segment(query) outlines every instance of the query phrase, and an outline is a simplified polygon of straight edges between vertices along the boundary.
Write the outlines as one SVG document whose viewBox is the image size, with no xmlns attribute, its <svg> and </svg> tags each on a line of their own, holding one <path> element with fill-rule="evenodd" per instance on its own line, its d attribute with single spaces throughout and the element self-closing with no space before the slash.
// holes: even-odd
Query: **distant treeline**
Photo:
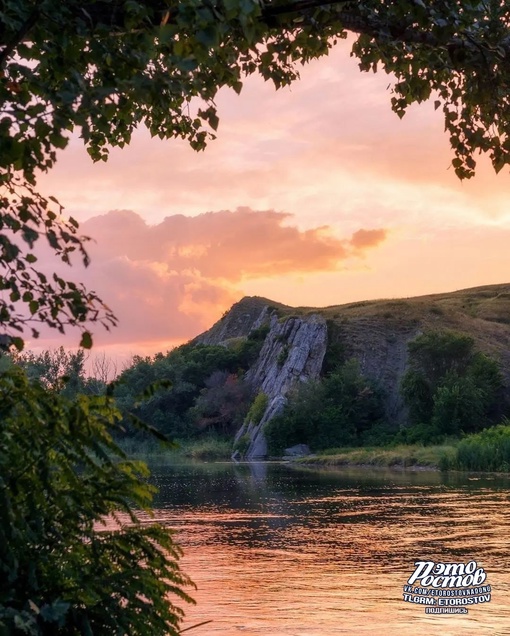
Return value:
<svg viewBox="0 0 510 636">
<path fill-rule="evenodd" d="M 496 361 L 476 350 L 474 340 L 467 335 L 450 331 L 424 333 L 409 343 L 409 364 L 401 385 L 401 393 L 408 412 L 407 426 L 400 427 L 385 418 L 384 386 L 378 386 L 363 376 L 356 361 L 339 359 L 338 364 L 330 354 L 322 378 L 300 383 L 288 396 L 288 401 L 283 413 L 267 424 L 265 430 L 271 455 L 278 456 L 288 447 L 298 443 L 308 444 L 313 451 L 345 447 L 389 445 L 407 443 L 436 444 L 448 439 L 478 433 L 503 421 L 510 411 L 505 395 L 502 376 Z M 78 393 L 97 394 L 105 393 L 108 386 L 122 412 L 134 414 L 169 437 L 182 440 L 200 439 L 205 434 L 231 440 L 246 418 L 254 419 L 265 396 L 253 392 L 244 378 L 247 371 L 257 358 L 267 333 L 267 326 L 250 333 L 250 337 L 232 339 L 226 347 L 189 343 L 164 354 L 147 357 L 135 357 L 130 366 L 122 371 L 110 385 L 116 370 L 104 356 L 96 360 L 89 376 L 85 372 L 84 352 L 69 353 L 62 348 L 53 352 L 18 354 L 14 362 L 23 366 L 30 377 L 70 397 Z M 126 418 L 123 436 L 140 438 L 144 434 L 130 427 Z"/>
<path fill-rule="evenodd" d="M 171 438 L 186 440 L 202 436 L 206 433 L 231 438 L 243 421 L 254 397 L 243 377 L 250 366 L 256 360 L 268 331 L 266 326 L 252 332 L 249 337 L 232 340 L 227 347 L 187 343 L 167 353 L 148 357 L 135 356 L 130 366 L 117 375 L 115 365 L 105 355 L 95 359 L 86 374 L 86 359 L 84 351 L 68 352 L 63 348 L 38 354 L 30 353 L 12 354 L 13 361 L 24 368 L 29 378 L 40 382 L 47 388 L 71 397 L 80 393 L 100 395 L 110 391 L 122 412 L 133 414 Z M 143 431 L 133 429 L 126 418 L 124 437 L 143 437 Z"/>
</svg>

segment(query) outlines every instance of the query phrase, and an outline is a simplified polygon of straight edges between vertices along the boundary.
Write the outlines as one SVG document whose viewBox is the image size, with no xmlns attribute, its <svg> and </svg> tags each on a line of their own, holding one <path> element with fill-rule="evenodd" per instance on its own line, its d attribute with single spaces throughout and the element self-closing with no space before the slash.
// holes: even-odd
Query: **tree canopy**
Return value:
<svg viewBox="0 0 510 636">
<path fill-rule="evenodd" d="M 116 323 L 114 315 L 95 294 L 54 274 L 53 278 L 38 269 L 33 247 L 42 235 L 65 263 L 77 251 L 87 264 L 86 240 L 78 235 L 75 220 L 62 221 L 60 205 L 37 194 L 37 172 L 49 170 L 55 163 L 57 151 L 67 145 L 72 131 L 79 134 L 94 161 L 107 159 L 108 147 L 129 144 L 134 129 L 143 123 L 155 137 L 187 139 L 195 150 L 202 150 L 219 125 L 215 97 L 222 86 L 241 92 L 244 77 L 257 72 L 278 88 L 297 80 L 299 65 L 326 54 L 337 41 L 353 33 L 353 51 L 362 70 L 393 73 L 391 107 L 401 117 L 411 103 L 433 99 L 436 108 L 441 108 L 453 151 L 452 165 L 460 179 L 474 175 L 477 152 L 488 153 L 496 171 L 510 163 L 509 114 L 510 6 L 503 0 L 362 0 L 327 3 L 322 0 L 101 0 L 85 2 L 76 0 L 1 0 L 0 11 L 0 264 L 7 271 L 0 279 L 0 288 L 7 292 L 0 300 L 0 323 L 14 336 L 28 321 L 43 323 L 62 330 L 68 324 L 82 326 L 82 346 L 90 346 L 91 338 L 84 326 L 86 320 L 100 322 L 108 327 Z M 20 336 L 11 342 L 22 347 Z"/>
<path fill-rule="evenodd" d="M 456 435 L 462 432 L 476 432 L 501 420 L 507 408 L 502 393 L 502 376 L 496 361 L 475 349 L 475 341 L 468 335 L 451 331 L 432 331 L 421 334 L 409 343 L 409 367 L 402 380 L 402 394 L 407 407 L 412 425 L 408 435 L 411 441 L 429 442 L 440 439 L 445 435 Z"/>
</svg>

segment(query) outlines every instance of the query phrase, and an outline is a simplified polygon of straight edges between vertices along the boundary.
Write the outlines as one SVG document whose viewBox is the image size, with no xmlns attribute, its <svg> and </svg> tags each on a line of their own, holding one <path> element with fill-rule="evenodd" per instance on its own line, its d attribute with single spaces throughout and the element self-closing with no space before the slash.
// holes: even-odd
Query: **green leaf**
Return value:
<svg viewBox="0 0 510 636">
<path fill-rule="evenodd" d="M 212 112 L 209 116 L 208 121 L 212 128 L 216 131 L 218 127 L 219 123 L 219 119 L 216 113 L 217 112 Z"/>
<path fill-rule="evenodd" d="M 43 605 L 40 609 L 40 614 L 43 619 L 47 622 L 51 623 L 55 623 L 61 628 L 65 623 L 65 618 L 67 613 L 70 608 L 70 604 L 58 599 L 49 605 Z"/>
<path fill-rule="evenodd" d="M 209 48 L 213 47 L 217 47 L 219 43 L 219 33 L 218 28 L 214 25 L 210 25 L 199 31 L 196 36 L 198 41 L 202 43 L 205 47 Z"/>
<path fill-rule="evenodd" d="M 17 350 L 21 352 L 23 350 L 24 346 L 24 342 L 22 338 L 20 337 L 11 337 L 10 339 L 12 344 Z"/>
<path fill-rule="evenodd" d="M 91 349 L 93 344 L 92 337 L 90 333 L 85 331 L 82 335 L 80 342 L 80 347 L 86 349 Z"/>
</svg>

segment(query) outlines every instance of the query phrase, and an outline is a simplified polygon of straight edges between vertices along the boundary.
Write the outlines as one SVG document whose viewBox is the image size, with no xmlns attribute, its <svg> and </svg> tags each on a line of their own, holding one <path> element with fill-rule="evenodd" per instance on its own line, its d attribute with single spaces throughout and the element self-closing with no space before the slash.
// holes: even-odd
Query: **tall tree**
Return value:
<svg viewBox="0 0 510 636">
<path fill-rule="evenodd" d="M 409 411 L 411 423 L 418 428 L 410 433 L 422 441 L 430 441 L 444 434 L 453 434 L 481 429 L 497 421 L 503 416 L 506 406 L 502 397 L 502 376 L 496 361 L 475 349 L 475 341 L 468 335 L 451 331 L 432 331 L 420 335 L 409 343 L 409 367 L 402 380 L 402 394 Z"/>
</svg>

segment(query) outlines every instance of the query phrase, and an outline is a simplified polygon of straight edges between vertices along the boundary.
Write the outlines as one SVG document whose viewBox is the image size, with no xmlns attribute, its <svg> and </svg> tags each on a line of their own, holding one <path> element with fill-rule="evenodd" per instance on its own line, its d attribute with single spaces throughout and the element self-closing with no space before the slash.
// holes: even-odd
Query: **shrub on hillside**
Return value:
<svg viewBox="0 0 510 636">
<path fill-rule="evenodd" d="M 259 392 L 252 403 L 248 412 L 245 419 L 245 423 L 250 423 L 259 424 L 267 408 L 268 404 L 268 396 L 263 392 Z"/>
<path fill-rule="evenodd" d="M 268 423 L 264 429 L 270 454 L 281 455 L 285 448 L 300 443 L 308 444 L 314 451 L 335 447 L 351 446 L 362 443 L 364 435 L 374 427 L 380 426 L 383 419 L 382 397 L 379 391 L 362 376 L 356 361 L 350 360 L 321 381 L 312 381 L 301 383 L 288 397 L 288 403 L 282 414 Z"/>
<path fill-rule="evenodd" d="M 449 331 L 423 333 L 409 344 L 409 369 L 403 377 L 401 391 L 409 412 L 411 428 L 406 431 L 407 441 L 430 443 L 438 441 L 445 436 L 478 431 L 496 422 L 501 416 L 502 377 L 496 361 L 475 350 L 473 339 L 467 335 Z"/>
</svg>

